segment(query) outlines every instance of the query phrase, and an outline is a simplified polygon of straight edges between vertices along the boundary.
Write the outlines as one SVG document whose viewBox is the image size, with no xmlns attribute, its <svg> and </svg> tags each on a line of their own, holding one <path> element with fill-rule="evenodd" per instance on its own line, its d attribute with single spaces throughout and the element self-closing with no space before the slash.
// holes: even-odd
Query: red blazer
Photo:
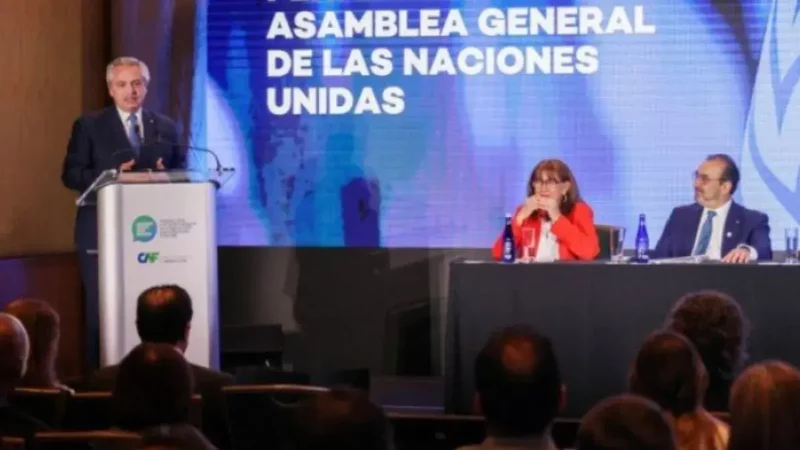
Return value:
<svg viewBox="0 0 800 450">
<path fill-rule="evenodd" d="M 587 204 L 581 202 L 576 204 L 569 214 L 561 215 L 551 227 L 551 232 L 557 237 L 559 248 L 559 260 L 593 260 L 599 253 L 599 243 L 593 219 L 593 212 Z M 522 227 L 534 228 L 534 239 L 538 242 L 541 226 L 541 218 L 537 215 L 527 218 L 519 225 L 516 220 L 516 216 L 520 208 L 517 209 L 512 217 L 512 228 L 517 249 L 522 248 Z M 502 259 L 502 232 L 494 244 L 492 251 L 493 258 L 497 260 Z"/>
</svg>

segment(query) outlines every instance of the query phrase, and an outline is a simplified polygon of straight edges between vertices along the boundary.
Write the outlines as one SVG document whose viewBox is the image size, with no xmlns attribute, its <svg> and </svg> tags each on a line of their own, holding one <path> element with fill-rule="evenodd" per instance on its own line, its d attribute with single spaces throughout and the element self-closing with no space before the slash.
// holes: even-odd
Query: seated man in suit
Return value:
<svg viewBox="0 0 800 450">
<path fill-rule="evenodd" d="M 61 178 L 66 187 L 79 193 L 84 192 L 103 171 L 114 169 L 119 171 L 179 169 L 185 167 L 185 155 L 177 144 L 177 129 L 175 123 L 165 116 L 143 108 L 151 73 L 145 63 L 133 57 L 119 57 L 112 61 L 106 68 L 106 80 L 109 93 L 115 104 L 99 111 L 87 113 L 75 120 L 63 164 Z M 97 248 L 97 210 L 95 205 L 79 206 L 76 217 L 75 237 L 85 294 L 86 347 L 89 369 L 94 371 L 99 365 L 98 261 L 95 252 Z"/>
<path fill-rule="evenodd" d="M 475 360 L 476 406 L 487 421 L 487 437 L 481 444 L 463 447 L 459 450 L 508 449 L 555 450 L 556 446 L 550 434 L 552 424 L 565 403 L 566 389 L 562 382 L 560 369 L 551 341 L 547 338 L 526 327 L 512 326 L 492 334 Z"/>
<path fill-rule="evenodd" d="M 772 255 L 768 217 L 763 213 L 745 208 L 731 200 L 740 179 L 738 167 L 728 155 L 717 154 L 708 156 L 695 173 L 694 184 L 696 203 L 674 208 L 651 257 L 662 258 L 706 255 L 709 259 L 732 263 L 743 263 L 756 260 L 772 260 Z"/>
<path fill-rule="evenodd" d="M 0 313 L 0 436 L 18 437 L 27 438 L 29 446 L 34 434 L 39 431 L 45 431 L 48 427 L 42 422 L 19 411 L 8 403 L 8 396 L 24 376 L 30 347 L 28 337 L 25 329 L 21 322 L 13 316 L 5 313 Z"/>
<path fill-rule="evenodd" d="M 139 336 L 143 342 L 169 344 L 174 346 L 182 353 L 186 351 L 193 313 L 191 299 L 187 291 L 176 285 L 153 286 L 140 294 L 137 301 L 136 324 Z M 234 383 L 231 375 L 214 371 L 191 363 L 190 368 L 194 382 L 194 393 L 203 395 L 203 427 L 210 439 L 217 445 L 221 445 L 227 437 L 221 395 L 222 387 Z M 103 368 L 95 372 L 87 382 L 85 388 L 92 391 L 113 391 L 119 366 L 115 365 Z"/>
</svg>

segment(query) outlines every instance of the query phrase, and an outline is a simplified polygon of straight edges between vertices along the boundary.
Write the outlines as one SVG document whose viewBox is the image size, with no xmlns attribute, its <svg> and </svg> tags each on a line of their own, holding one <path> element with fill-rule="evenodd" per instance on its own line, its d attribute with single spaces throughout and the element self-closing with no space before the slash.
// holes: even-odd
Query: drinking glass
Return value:
<svg viewBox="0 0 800 450">
<path fill-rule="evenodd" d="M 786 248 L 785 262 L 789 264 L 798 264 L 798 228 L 794 228 L 786 228 L 785 232 Z"/>
<path fill-rule="evenodd" d="M 609 247 L 611 255 L 611 262 L 615 264 L 623 263 L 625 262 L 624 249 L 624 245 L 626 233 L 626 227 L 619 227 L 616 233 L 613 232 L 609 233 L 610 238 Z"/>
<path fill-rule="evenodd" d="M 522 227 L 522 241 L 521 258 L 522 262 L 530 262 L 535 260 L 536 254 L 536 250 L 535 229 L 531 227 Z"/>
</svg>

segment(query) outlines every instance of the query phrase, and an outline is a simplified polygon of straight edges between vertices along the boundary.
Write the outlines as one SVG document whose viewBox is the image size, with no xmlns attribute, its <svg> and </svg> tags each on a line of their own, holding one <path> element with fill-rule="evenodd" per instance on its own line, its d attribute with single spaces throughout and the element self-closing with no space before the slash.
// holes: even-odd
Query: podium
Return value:
<svg viewBox="0 0 800 450">
<path fill-rule="evenodd" d="M 121 172 L 110 170 L 103 172 L 77 200 L 79 206 L 90 205 L 96 202 L 97 212 L 99 291 L 100 365 L 104 366 L 116 364 L 140 342 L 136 327 L 136 308 L 138 296 L 145 290 L 156 285 L 175 284 L 185 288 L 192 300 L 193 314 L 186 353 L 187 360 L 197 365 L 217 369 L 219 365 L 219 350 L 216 226 L 216 191 L 233 173 L 232 168 L 210 171 L 185 170 L 149 172 Z"/>
</svg>

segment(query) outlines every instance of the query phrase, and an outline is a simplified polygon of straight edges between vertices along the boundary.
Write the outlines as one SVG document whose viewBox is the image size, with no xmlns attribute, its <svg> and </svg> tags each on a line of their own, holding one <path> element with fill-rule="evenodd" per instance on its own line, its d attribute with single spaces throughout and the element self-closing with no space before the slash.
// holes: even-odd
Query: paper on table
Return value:
<svg viewBox="0 0 800 450">
<path fill-rule="evenodd" d="M 659 259 L 655 259 L 651 260 L 651 263 L 656 264 L 696 264 L 704 262 L 709 261 L 708 257 L 704 256 L 688 256 L 684 257 L 666 258 Z"/>
</svg>

